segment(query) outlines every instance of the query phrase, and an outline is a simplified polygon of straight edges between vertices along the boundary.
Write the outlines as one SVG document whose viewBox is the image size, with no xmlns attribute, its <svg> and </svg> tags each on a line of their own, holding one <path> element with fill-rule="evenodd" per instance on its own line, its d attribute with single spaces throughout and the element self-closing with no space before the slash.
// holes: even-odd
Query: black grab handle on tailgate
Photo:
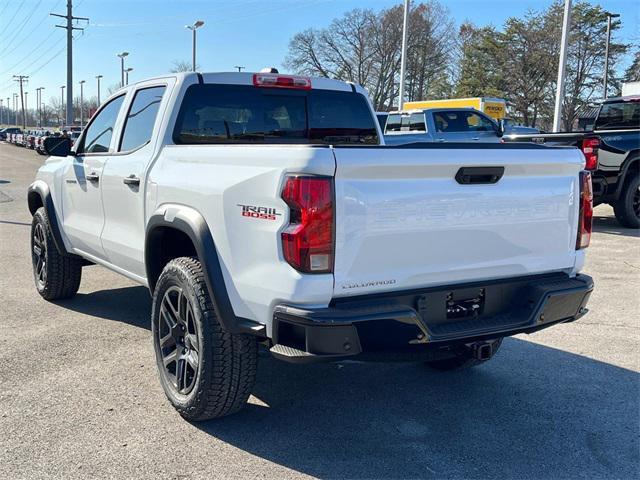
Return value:
<svg viewBox="0 0 640 480">
<path fill-rule="evenodd" d="M 455 177 L 456 181 L 460 184 L 470 185 L 483 184 L 495 184 L 501 179 L 504 173 L 504 167 L 500 166 L 494 167 L 463 167 L 459 169 Z"/>
</svg>

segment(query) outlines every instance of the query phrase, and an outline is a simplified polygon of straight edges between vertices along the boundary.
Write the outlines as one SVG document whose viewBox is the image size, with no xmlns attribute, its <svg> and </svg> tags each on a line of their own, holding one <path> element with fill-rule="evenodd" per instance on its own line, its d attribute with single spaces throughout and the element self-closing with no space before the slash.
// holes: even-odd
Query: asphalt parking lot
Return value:
<svg viewBox="0 0 640 480">
<path fill-rule="evenodd" d="M 476 369 L 455 373 L 435 373 L 418 364 L 349 362 L 296 367 L 261 355 L 258 381 L 247 409 L 236 416 L 193 425 L 182 419 L 166 401 L 157 378 L 149 329 L 150 299 L 147 290 L 101 267 L 85 267 L 80 292 L 74 299 L 50 304 L 40 298 L 33 285 L 29 252 L 30 217 L 26 204 L 26 189 L 45 157 L 12 145 L 0 144 L 0 344 L 0 470 L 5 478 L 303 478 L 637 478 L 640 471 L 640 239 L 637 231 L 619 228 L 608 205 L 596 208 L 595 231 L 585 270 L 597 284 L 589 306 L 591 312 L 581 320 L 534 334 L 508 339 L 494 360 Z"/>
</svg>

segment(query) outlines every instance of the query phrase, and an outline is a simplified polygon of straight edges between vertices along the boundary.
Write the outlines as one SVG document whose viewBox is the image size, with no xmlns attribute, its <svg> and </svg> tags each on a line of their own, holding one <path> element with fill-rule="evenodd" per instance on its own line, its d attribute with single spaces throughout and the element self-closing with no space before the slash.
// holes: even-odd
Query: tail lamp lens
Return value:
<svg viewBox="0 0 640 480">
<path fill-rule="evenodd" d="M 585 138 L 582 143 L 582 151 L 585 157 L 586 162 L 585 167 L 588 170 L 596 170 L 598 163 L 598 153 L 600 145 L 600 140 L 597 138 Z"/>
<path fill-rule="evenodd" d="M 576 249 L 581 249 L 589 247 L 592 230 L 593 206 L 593 194 L 591 173 L 587 171 L 582 171 L 580 174 L 580 197 L 579 220 L 578 233 L 576 245 Z"/>
<path fill-rule="evenodd" d="M 333 195 L 333 179 L 329 177 L 314 177 L 296 176 L 287 178 L 281 196 L 290 208 L 290 221 L 288 226 L 282 233 L 283 254 L 287 262 L 298 271 L 306 273 L 329 273 L 333 271 L 334 255 L 334 218 Z"/>
</svg>

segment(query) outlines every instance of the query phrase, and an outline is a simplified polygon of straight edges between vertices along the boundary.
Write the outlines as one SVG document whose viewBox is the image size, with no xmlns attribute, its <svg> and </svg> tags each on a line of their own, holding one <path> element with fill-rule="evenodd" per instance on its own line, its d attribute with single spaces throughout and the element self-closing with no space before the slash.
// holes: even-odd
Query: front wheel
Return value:
<svg viewBox="0 0 640 480">
<path fill-rule="evenodd" d="M 195 421 L 221 417 L 235 413 L 245 405 L 249 397 L 255 381 L 257 362 L 257 340 L 250 335 L 232 334 L 224 330 L 217 316 L 206 286 L 204 273 L 200 263 L 196 258 L 182 257 L 170 261 L 162 271 L 154 291 L 152 310 L 152 331 L 157 365 L 161 384 L 167 397 L 174 407 L 183 417 Z"/>
<path fill-rule="evenodd" d="M 487 342 L 491 347 L 491 354 L 488 358 L 481 360 L 474 357 L 471 348 L 465 348 L 458 352 L 457 351 L 454 357 L 426 362 L 427 366 L 433 369 L 441 371 L 460 370 L 476 366 L 484 363 L 490 360 L 497 352 L 501 346 L 503 338 L 498 339 Z"/>
<path fill-rule="evenodd" d="M 640 228 L 640 175 L 636 175 L 627 181 L 624 186 L 619 199 L 614 205 L 614 212 L 617 219 L 622 226 L 629 228 Z"/>
<path fill-rule="evenodd" d="M 54 300 L 68 298 L 76 294 L 80 285 L 82 270 L 82 262 L 80 258 L 73 256 L 60 254 L 55 245 L 48 216 L 44 207 L 40 207 L 35 213 L 32 220 L 31 235 L 31 243 L 32 263 L 34 279 L 38 293 L 47 300 Z"/>
</svg>

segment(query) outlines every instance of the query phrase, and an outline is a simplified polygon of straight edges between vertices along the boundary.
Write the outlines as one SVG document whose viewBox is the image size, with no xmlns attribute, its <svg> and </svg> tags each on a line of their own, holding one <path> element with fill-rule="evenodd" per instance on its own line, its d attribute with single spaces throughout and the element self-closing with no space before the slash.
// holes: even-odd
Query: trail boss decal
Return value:
<svg viewBox="0 0 640 480">
<path fill-rule="evenodd" d="M 238 204 L 237 206 L 241 207 L 242 209 L 241 213 L 243 217 L 247 217 L 251 218 L 269 220 L 276 220 L 276 216 L 280 216 L 282 214 L 277 212 L 275 208 L 259 206 L 246 205 Z"/>
</svg>

